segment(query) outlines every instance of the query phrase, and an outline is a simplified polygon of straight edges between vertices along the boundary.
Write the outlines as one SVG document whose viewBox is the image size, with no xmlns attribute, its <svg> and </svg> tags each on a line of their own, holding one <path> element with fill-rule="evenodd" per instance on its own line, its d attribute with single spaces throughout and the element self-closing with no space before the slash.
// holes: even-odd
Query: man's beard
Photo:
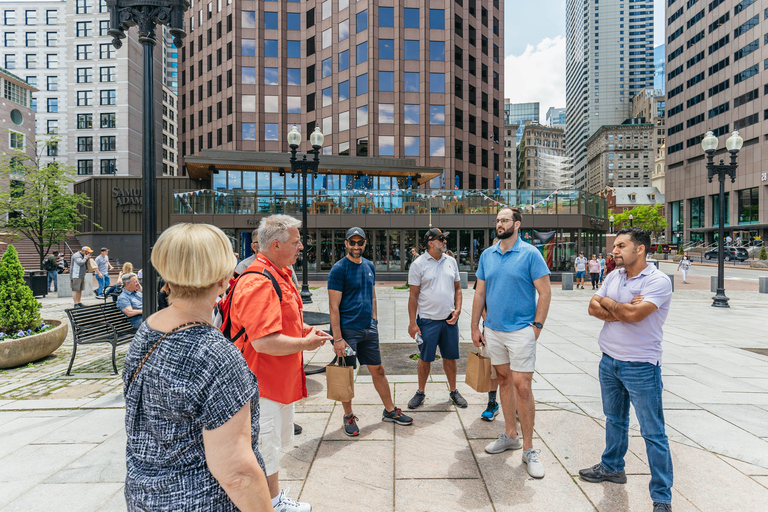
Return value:
<svg viewBox="0 0 768 512">
<path fill-rule="evenodd" d="M 511 230 L 505 230 L 501 233 L 498 232 L 498 229 L 497 232 L 497 238 L 500 240 L 508 239 L 516 234 L 516 232 L 513 227 L 513 229 Z"/>
</svg>

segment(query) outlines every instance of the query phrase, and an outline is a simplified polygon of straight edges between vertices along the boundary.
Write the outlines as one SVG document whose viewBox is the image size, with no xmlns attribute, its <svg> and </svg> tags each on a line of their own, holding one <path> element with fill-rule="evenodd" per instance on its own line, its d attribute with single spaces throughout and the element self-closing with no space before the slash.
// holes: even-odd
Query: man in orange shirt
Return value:
<svg viewBox="0 0 768 512">
<path fill-rule="evenodd" d="M 262 220 L 258 229 L 260 251 L 255 260 L 240 277 L 232 299 L 231 320 L 233 333 L 245 328 L 245 334 L 236 341 L 250 368 L 258 379 L 260 395 L 259 450 L 264 460 L 268 483 L 274 509 L 279 512 L 308 512 L 312 509 L 308 504 L 298 503 L 288 498 L 279 486 L 278 477 L 280 450 L 291 446 L 293 441 L 293 427 L 294 403 L 307 396 L 306 379 L 303 369 L 303 351 L 316 349 L 333 337 L 303 323 L 302 302 L 298 291 L 292 281 L 289 267 L 295 263 L 302 247 L 299 234 L 300 221 L 286 215 L 273 215 Z M 277 293 L 273 280 L 279 287 L 281 294 Z"/>
</svg>

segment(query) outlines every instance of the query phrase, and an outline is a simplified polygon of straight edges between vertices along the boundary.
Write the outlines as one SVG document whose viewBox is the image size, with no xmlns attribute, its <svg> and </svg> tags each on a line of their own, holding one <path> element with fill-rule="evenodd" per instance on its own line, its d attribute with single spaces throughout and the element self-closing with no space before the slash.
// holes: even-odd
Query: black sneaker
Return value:
<svg viewBox="0 0 768 512">
<path fill-rule="evenodd" d="M 580 470 L 579 469 L 579 474 L 582 479 L 589 482 L 598 483 L 605 481 L 622 484 L 627 483 L 627 478 L 624 471 L 617 473 L 612 473 L 608 471 L 599 463 L 589 468 Z M 654 512 L 656 509 L 654 506 Z"/>
<path fill-rule="evenodd" d="M 298 435 L 302 433 L 303 429 L 300 425 L 294 423 L 294 435 Z"/>
<path fill-rule="evenodd" d="M 417 390 L 417 391 L 412 398 L 408 403 L 408 409 L 415 409 L 421 406 L 425 399 L 425 393 Z"/>
<path fill-rule="evenodd" d="M 392 411 L 387 413 L 386 409 L 384 410 L 382 420 L 388 422 L 392 422 L 396 423 L 400 425 L 411 425 L 413 421 L 412 418 L 403 414 L 400 408 L 396 408 Z"/>
<path fill-rule="evenodd" d="M 75 305 L 74 303 L 74 308 L 84 308 L 85 306 L 81 303 L 76 303 Z"/>
<path fill-rule="evenodd" d="M 672 508 L 670 503 L 664 503 L 654 502 L 653 505 L 653 512 L 672 512 Z"/>
<path fill-rule="evenodd" d="M 347 436 L 359 436 L 359 429 L 356 423 L 358 419 L 352 412 L 348 415 L 344 416 L 344 420 L 343 424 L 344 432 Z"/>
<path fill-rule="evenodd" d="M 468 404 L 466 400 L 462 397 L 457 388 L 456 390 L 450 392 L 449 396 L 452 401 L 457 407 L 462 408 L 466 408 Z"/>
</svg>

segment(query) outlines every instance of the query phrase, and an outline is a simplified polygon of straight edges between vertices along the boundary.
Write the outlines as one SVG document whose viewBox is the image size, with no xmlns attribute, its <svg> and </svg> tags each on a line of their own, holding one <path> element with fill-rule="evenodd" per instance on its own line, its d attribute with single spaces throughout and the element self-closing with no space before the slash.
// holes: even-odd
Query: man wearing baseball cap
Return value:
<svg viewBox="0 0 768 512">
<path fill-rule="evenodd" d="M 73 300 L 75 309 L 85 307 L 81 302 L 82 292 L 85 286 L 85 281 L 87 260 L 90 258 L 93 251 L 89 246 L 83 246 L 80 251 L 73 253 L 71 261 L 71 266 L 70 277 Z"/>
<path fill-rule="evenodd" d="M 344 358 L 347 365 L 356 366 L 355 359 L 368 367 L 374 386 L 384 405 L 382 420 L 403 425 L 411 425 L 413 420 L 394 405 L 389 385 L 382 365 L 379 344 L 376 297 L 375 292 L 375 269 L 373 263 L 362 256 L 366 245 L 367 239 L 365 232 L 359 227 L 353 227 L 347 231 L 345 244 L 348 255 L 334 264 L 328 276 L 329 309 L 334 351 L 339 358 Z M 359 436 L 359 431 L 350 401 L 341 403 L 344 410 L 343 429 L 347 436 Z M 347 357 L 345 351 L 348 346 L 355 354 Z"/>
<path fill-rule="evenodd" d="M 425 388 L 431 365 L 436 356 L 436 350 L 439 346 L 445 372 L 450 390 L 449 398 L 457 407 L 466 408 L 468 404 L 456 388 L 456 362 L 459 358 L 459 331 L 457 321 L 461 312 L 462 298 L 458 265 L 453 257 L 446 255 L 448 233 L 443 233 L 440 229 L 432 228 L 424 235 L 424 241 L 427 251 L 417 258 L 411 266 L 408 279 L 410 294 L 408 305 L 409 319 L 408 334 L 417 340 L 420 356 L 418 363 L 418 390 L 408 404 L 409 409 L 414 409 L 422 405 L 425 398 Z"/>
</svg>

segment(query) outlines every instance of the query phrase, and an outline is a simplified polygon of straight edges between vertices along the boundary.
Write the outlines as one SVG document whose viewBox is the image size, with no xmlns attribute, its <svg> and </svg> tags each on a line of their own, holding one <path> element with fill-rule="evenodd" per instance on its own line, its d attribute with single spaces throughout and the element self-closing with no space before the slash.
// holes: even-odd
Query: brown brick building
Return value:
<svg viewBox="0 0 768 512">
<path fill-rule="evenodd" d="M 187 18 L 188 35 L 180 56 L 180 159 L 210 149 L 288 152 L 287 133 L 296 124 L 304 136 L 300 151 L 309 150 L 308 136 L 318 125 L 326 137 L 322 154 L 414 158 L 419 165 L 444 168 L 444 174 L 426 185 L 432 188 L 491 188 L 502 169 L 503 138 L 503 3 L 499 0 L 439 0 L 430 2 L 382 0 L 310 0 L 300 1 L 194 2 Z M 394 187 L 373 177 L 366 185 L 374 189 Z M 278 193 L 283 186 L 272 179 L 271 189 Z"/>
</svg>

